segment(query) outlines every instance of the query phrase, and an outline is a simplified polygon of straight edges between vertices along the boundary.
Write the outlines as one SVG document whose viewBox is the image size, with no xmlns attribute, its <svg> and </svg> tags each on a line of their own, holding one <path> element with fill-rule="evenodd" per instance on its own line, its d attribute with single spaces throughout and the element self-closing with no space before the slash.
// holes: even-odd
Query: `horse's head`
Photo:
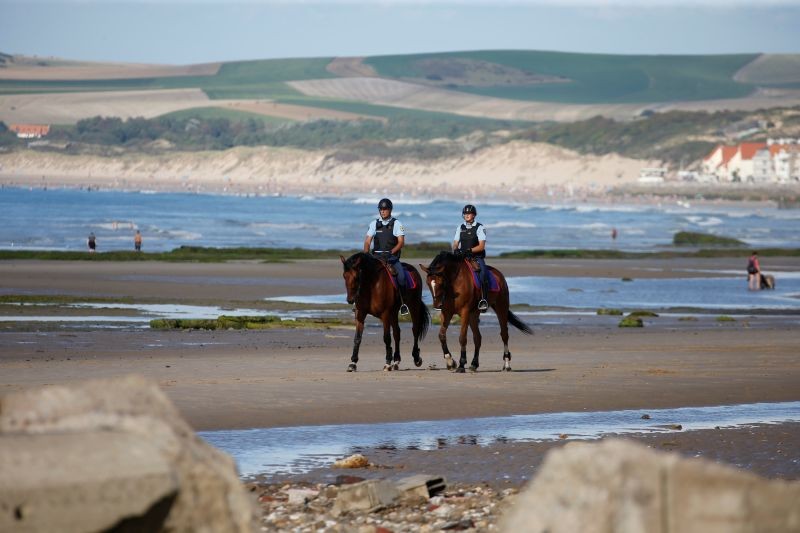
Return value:
<svg viewBox="0 0 800 533">
<path fill-rule="evenodd" d="M 444 298 L 448 290 L 447 287 L 451 284 L 450 275 L 450 265 L 456 264 L 458 259 L 451 253 L 442 250 L 433 260 L 428 267 L 420 264 L 421 269 L 426 273 L 426 282 L 431 293 L 433 301 L 433 307 L 436 309 L 441 309 L 443 304 Z"/>
<path fill-rule="evenodd" d="M 359 252 L 346 259 L 342 256 L 339 256 L 343 264 L 343 276 L 345 283 L 347 294 L 347 300 L 348 304 L 354 304 L 360 292 L 362 277 L 362 271 L 371 258 L 366 253 Z"/>
</svg>

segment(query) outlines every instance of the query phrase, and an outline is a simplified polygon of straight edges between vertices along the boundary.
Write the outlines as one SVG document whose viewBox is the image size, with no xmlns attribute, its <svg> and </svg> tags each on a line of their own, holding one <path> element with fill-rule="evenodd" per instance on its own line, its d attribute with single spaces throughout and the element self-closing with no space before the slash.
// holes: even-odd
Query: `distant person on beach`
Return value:
<svg viewBox="0 0 800 533">
<path fill-rule="evenodd" d="M 612 228 L 611 235 L 612 240 L 614 240 L 615 241 L 617 237 L 617 230 L 616 228 Z"/>
<path fill-rule="evenodd" d="M 96 238 L 94 233 L 92 232 L 91 231 L 88 237 L 88 244 L 89 252 L 93 254 L 96 250 Z"/>
<path fill-rule="evenodd" d="M 761 280 L 761 272 L 758 257 L 758 252 L 754 250 L 748 260 L 747 268 L 748 278 L 748 284 L 749 290 L 760 290 Z"/>
<path fill-rule="evenodd" d="M 142 242 L 142 237 L 140 231 L 141 230 L 136 230 L 136 232 L 134 238 L 134 243 L 135 251 L 140 252 L 141 252 Z"/>
<path fill-rule="evenodd" d="M 485 259 L 486 234 L 485 227 L 480 223 L 474 221 L 477 215 L 477 210 L 474 205 L 468 204 L 462 208 L 462 215 L 464 222 L 457 227 L 453 240 L 453 248 L 454 252 L 476 260 L 480 268 L 480 274 L 482 293 L 482 297 L 478 304 L 478 311 L 485 312 L 488 308 L 487 296 L 488 282 L 488 273 L 486 268 Z"/>
<path fill-rule="evenodd" d="M 404 290 L 406 282 L 404 269 L 400 260 L 401 251 L 404 246 L 404 227 L 402 223 L 392 216 L 393 205 L 390 199 L 382 198 L 378 205 L 379 217 L 371 222 L 364 241 L 363 249 L 364 253 L 370 253 L 370 247 L 373 246 L 372 253 L 384 260 L 395 268 L 399 287 Z"/>
</svg>

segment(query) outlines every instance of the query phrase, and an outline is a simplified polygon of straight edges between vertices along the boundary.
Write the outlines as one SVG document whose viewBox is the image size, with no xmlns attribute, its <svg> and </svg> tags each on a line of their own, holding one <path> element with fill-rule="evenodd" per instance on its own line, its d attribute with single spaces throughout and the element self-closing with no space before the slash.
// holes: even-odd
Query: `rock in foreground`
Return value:
<svg viewBox="0 0 800 533">
<path fill-rule="evenodd" d="M 0 401 L 0 531 L 98 531 L 110 529 L 152 531 L 237 532 L 252 531 L 254 526 L 254 506 L 239 479 L 232 458 L 199 439 L 157 385 L 136 375 L 114 379 L 90 381 L 74 386 L 55 386 L 9 394 Z"/>
<path fill-rule="evenodd" d="M 660 453 L 630 441 L 609 440 L 598 443 L 572 443 L 549 452 L 537 476 L 519 496 L 515 505 L 503 522 L 503 530 L 509 532 L 603 532 L 704 533 L 746 531 L 773 532 L 800 531 L 800 483 L 764 479 L 754 474 L 701 459 L 685 459 L 676 454 Z"/>
</svg>

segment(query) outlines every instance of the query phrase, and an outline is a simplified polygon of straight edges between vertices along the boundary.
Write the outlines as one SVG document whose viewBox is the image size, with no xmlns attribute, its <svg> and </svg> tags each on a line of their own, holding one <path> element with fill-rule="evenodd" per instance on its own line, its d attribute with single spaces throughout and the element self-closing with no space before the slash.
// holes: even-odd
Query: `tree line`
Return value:
<svg viewBox="0 0 800 533">
<path fill-rule="evenodd" d="M 71 126 L 54 126 L 47 138 L 62 145 L 69 144 L 71 152 L 83 152 L 99 146 L 134 151 L 195 150 L 223 150 L 238 146 L 265 146 L 331 150 L 330 157 L 342 161 L 376 158 L 397 158 L 434 159 L 466 153 L 491 145 L 517 140 L 554 144 L 586 154 L 600 155 L 614 153 L 636 158 L 659 159 L 670 163 L 691 162 L 707 154 L 716 142 L 708 139 L 723 138 L 721 130 L 731 124 L 764 112 L 724 111 L 714 113 L 673 111 L 664 113 L 651 113 L 631 121 L 618 121 L 599 116 L 571 123 L 528 123 L 423 114 L 419 113 L 399 114 L 383 121 L 371 119 L 345 121 L 324 119 L 301 122 L 272 123 L 253 118 L 243 119 L 163 116 L 151 119 L 139 118 L 94 117 L 82 120 Z M 20 140 L 0 121 L 0 146 L 25 146 L 26 141 Z M 449 139 L 450 143 L 430 142 L 435 139 Z"/>
</svg>

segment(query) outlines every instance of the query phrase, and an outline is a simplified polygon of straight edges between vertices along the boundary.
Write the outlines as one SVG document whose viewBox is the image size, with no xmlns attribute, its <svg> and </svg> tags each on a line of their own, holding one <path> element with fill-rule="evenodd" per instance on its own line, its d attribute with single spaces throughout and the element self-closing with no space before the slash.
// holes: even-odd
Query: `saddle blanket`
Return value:
<svg viewBox="0 0 800 533">
<path fill-rule="evenodd" d="M 417 285 L 416 281 L 407 268 L 404 268 L 405 277 L 406 283 L 406 289 L 411 290 L 416 289 Z M 396 276 L 396 270 L 385 263 L 384 262 L 384 267 L 394 287 L 397 289 L 398 287 Z"/>
<path fill-rule="evenodd" d="M 500 289 L 499 282 L 495 274 L 487 264 L 488 277 L 489 281 L 489 292 L 499 292 Z M 467 260 L 466 262 L 472 273 L 473 284 L 476 289 L 481 290 L 481 285 L 479 277 L 480 272 L 472 269 L 469 262 Z"/>
</svg>

